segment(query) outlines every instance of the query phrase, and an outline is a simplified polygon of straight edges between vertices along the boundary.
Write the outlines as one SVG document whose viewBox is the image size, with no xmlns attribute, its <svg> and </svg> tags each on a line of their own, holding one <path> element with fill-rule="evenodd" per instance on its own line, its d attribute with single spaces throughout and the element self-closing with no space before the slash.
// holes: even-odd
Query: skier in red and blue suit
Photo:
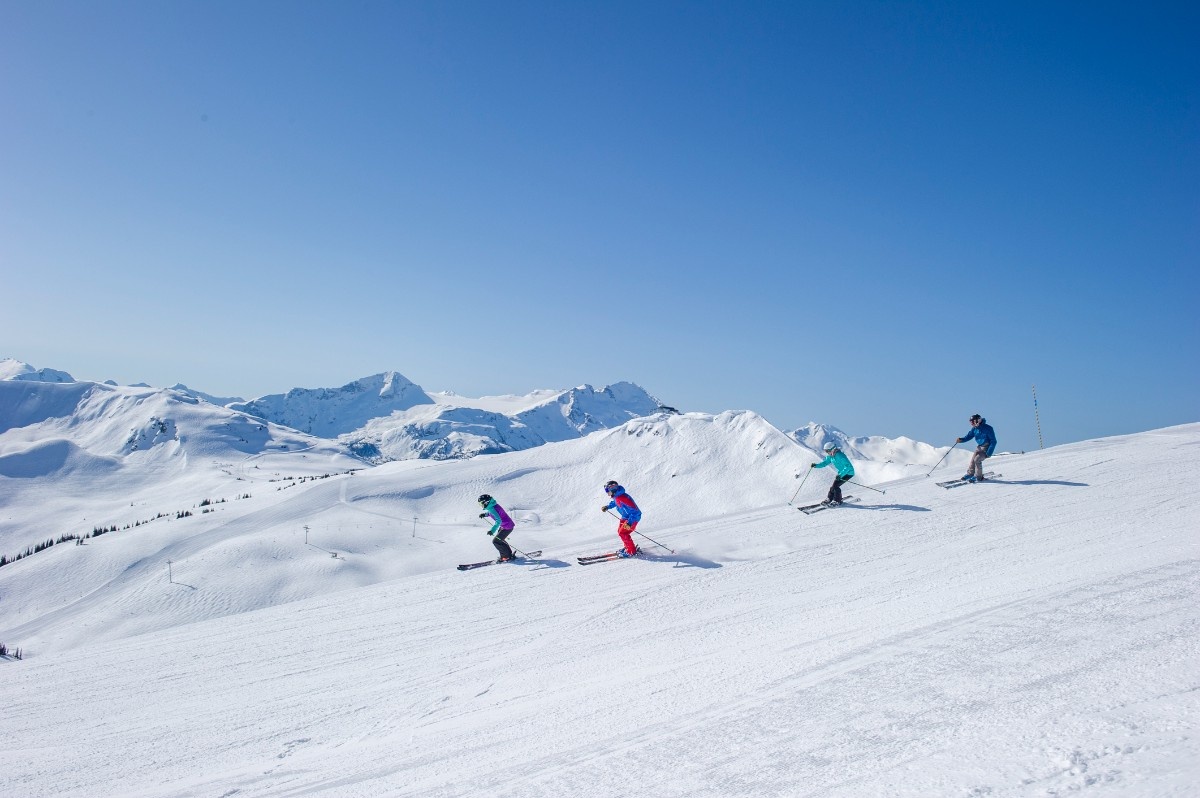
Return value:
<svg viewBox="0 0 1200 798">
<path fill-rule="evenodd" d="M 636 555 L 639 550 L 632 539 L 632 535 L 642 516 L 640 509 L 625 489 L 614 480 L 610 480 L 605 484 L 604 489 L 611 501 L 602 507 L 600 511 L 605 512 L 615 507 L 621 518 L 618 528 L 618 534 L 622 541 L 624 547 L 617 553 L 621 557 L 631 557 Z"/>
</svg>

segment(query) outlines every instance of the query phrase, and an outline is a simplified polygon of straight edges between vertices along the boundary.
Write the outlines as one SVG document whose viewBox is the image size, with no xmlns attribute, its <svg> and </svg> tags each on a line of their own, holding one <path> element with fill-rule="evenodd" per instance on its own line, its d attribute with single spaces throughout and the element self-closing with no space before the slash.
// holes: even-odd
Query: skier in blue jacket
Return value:
<svg viewBox="0 0 1200 798">
<path fill-rule="evenodd" d="M 960 479 L 970 482 L 984 481 L 983 461 L 993 455 L 997 442 L 994 430 L 980 414 L 974 414 L 969 419 L 972 429 L 964 436 L 956 439 L 956 444 L 974 439 L 977 444 L 976 449 L 968 466 L 967 473 Z"/>
<path fill-rule="evenodd" d="M 835 479 L 828 493 L 827 498 L 823 504 L 834 506 L 841 505 L 843 501 L 841 486 L 852 478 L 855 474 L 853 467 L 847 456 L 832 442 L 826 442 L 823 447 L 826 457 L 819 462 L 810 465 L 810 468 L 821 468 L 832 464 L 837 472 Z"/>
</svg>

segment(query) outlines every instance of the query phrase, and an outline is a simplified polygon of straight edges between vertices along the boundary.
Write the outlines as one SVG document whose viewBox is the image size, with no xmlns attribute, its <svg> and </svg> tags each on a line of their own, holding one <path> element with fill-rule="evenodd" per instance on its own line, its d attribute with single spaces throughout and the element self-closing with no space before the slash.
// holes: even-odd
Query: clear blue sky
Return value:
<svg viewBox="0 0 1200 798">
<path fill-rule="evenodd" d="M 0 2 L 0 354 L 87 378 L 172 385 L 250 397 L 300 387 L 330 387 L 393 368 L 427 388 L 477 395 L 632 380 L 680 410 L 754 409 L 785 430 L 814 419 L 856 434 L 904 435 L 943 444 L 965 431 L 969 413 L 983 412 L 1010 450 L 1037 447 L 1030 384 L 1037 383 L 1046 445 L 1200 420 L 1200 11 L 1184 3 L 343 2 Z"/>
</svg>

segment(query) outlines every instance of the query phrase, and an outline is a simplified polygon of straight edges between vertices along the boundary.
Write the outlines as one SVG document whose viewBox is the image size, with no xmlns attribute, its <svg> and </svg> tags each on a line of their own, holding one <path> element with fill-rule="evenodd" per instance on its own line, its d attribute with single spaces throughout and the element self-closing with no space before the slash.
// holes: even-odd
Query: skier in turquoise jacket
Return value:
<svg viewBox="0 0 1200 798">
<path fill-rule="evenodd" d="M 829 465 L 833 465 L 837 472 L 833 483 L 823 504 L 830 506 L 836 506 L 843 503 L 843 498 L 841 490 L 841 486 L 852 478 L 855 474 L 854 468 L 848 458 L 834 442 L 827 442 L 823 448 L 826 456 L 819 462 L 811 464 L 810 468 L 822 468 Z"/>
<path fill-rule="evenodd" d="M 477 499 L 484 510 L 478 517 L 487 518 L 494 522 L 492 527 L 487 534 L 493 537 L 493 544 L 500 555 L 497 562 L 502 563 L 514 560 L 514 554 L 506 539 L 515 527 L 513 520 L 499 504 L 488 494 L 483 494 Z"/>
</svg>

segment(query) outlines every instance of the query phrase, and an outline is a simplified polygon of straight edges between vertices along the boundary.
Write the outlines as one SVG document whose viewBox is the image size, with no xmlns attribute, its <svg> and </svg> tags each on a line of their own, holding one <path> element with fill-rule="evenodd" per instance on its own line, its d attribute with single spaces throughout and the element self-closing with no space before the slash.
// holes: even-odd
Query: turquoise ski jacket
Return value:
<svg viewBox="0 0 1200 798">
<path fill-rule="evenodd" d="M 848 457 L 840 450 L 832 455 L 827 456 L 822 460 L 814 465 L 815 468 L 822 468 L 831 464 L 835 466 L 838 477 L 848 479 L 856 474 Z"/>
<path fill-rule="evenodd" d="M 514 529 L 515 525 L 511 518 L 501 506 L 493 498 L 483 510 L 493 519 L 494 523 L 488 534 L 493 535 L 500 531 L 510 531 Z"/>
</svg>

